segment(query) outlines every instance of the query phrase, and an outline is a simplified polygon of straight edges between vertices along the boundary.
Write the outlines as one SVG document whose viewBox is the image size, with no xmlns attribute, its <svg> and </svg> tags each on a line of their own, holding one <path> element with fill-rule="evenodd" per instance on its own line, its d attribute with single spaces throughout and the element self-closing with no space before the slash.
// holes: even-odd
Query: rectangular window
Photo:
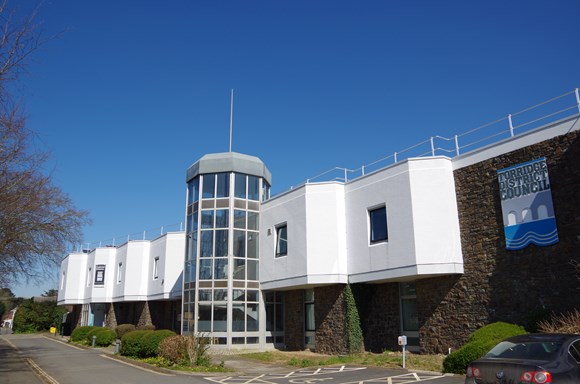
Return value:
<svg viewBox="0 0 580 384">
<path fill-rule="evenodd" d="M 159 257 L 155 257 L 154 261 L 153 270 L 153 279 L 158 279 L 158 277 Z"/>
<path fill-rule="evenodd" d="M 280 226 L 276 227 L 276 257 L 286 256 L 287 254 L 287 244 L 288 240 L 287 235 L 287 225 L 285 224 Z"/>
<path fill-rule="evenodd" d="M 203 183 L 202 198 L 206 199 L 209 198 L 214 198 L 215 196 L 215 174 L 205 174 L 207 175 L 203 175 Z"/>
<path fill-rule="evenodd" d="M 246 197 L 246 175 L 236 173 L 235 176 L 235 197 L 245 199 Z"/>
<path fill-rule="evenodd" d="M 217 174 L 217 186 L 216 197 L 220 198 L 223 197 L 229 197 L 229 184 L 230 174 L 228 173 L 221 173 Z"/>
<path fill-rule="evenodd" d="M 121 283 L 122 281 L 122 270 L 123 264 L 121 263 L 118 264 L 117 275 L 117 283 Z"/>
<path fill-rule="evenodd" d="M 388 241 L 387 219 L 386 210 L 385 206 L 370 210 L 369 209 L 370 232 L 370 240 L 371 244 L 380 242 L 384 242 Z"/>
</svg>

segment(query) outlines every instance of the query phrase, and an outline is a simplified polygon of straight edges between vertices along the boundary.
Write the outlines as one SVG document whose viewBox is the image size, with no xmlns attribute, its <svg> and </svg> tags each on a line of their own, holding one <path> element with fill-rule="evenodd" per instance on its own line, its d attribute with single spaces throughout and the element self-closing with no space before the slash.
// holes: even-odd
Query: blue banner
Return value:
<svg viewBox="0 0 580 384">
<path fill-rule="evenodd" d="M 516 250 L 524 248 L 531 243 L 540 246 L 553 245 L 559 241 L 551 194 L 551 190 L 546 159 L 540 158 L 497 171 L 497 175 L 499 184 L 505 236 L 507 250 Z"/>
</svg>

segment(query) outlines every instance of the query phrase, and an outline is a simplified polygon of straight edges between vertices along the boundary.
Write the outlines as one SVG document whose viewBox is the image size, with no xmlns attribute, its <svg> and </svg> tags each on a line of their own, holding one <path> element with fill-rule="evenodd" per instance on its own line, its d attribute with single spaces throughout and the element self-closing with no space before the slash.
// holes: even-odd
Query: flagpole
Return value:
<svg viewBox="0 0 580 384">
<path fill-rule="evenodd" d="M 232 152 L 232 142 L 233 122 L 233 101 L 234 91 L 235 90 L 231 89 L 231 93 L 230 112 L 230 127 L 229 146 L 229 152 Z"/>
</svg>

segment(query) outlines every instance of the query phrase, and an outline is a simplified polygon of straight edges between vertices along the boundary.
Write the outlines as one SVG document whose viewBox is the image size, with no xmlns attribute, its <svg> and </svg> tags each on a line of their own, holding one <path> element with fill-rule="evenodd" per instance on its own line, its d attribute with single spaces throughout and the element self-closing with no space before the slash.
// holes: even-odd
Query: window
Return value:
<svg viewBox="0 0 580 384">
<path fill-rule="evenodd" d="M 117 275 L 117 283 L 121 283 L 122 281 L 122 276 L 123 264 L 122 262 L 118 264 Z"/>
<path fill-rule="evenodd" d="M 288 240 L 287 235 L 287 225 L 285 224 L 280 226 L 276 227 L 276 257 L 286 256 L 287 254 L 287 244 Z"/>
<path fill-rule="evenodd" d="M 386 207 L 385 206 L 370 210 L 369 209 L 370 230 L 370 240 L 371 244 L 375 243 L 388 241 L 387 219 L 386 212 Z"/>
<path fill-rule="evenodd" d="M 153 270 L 153 279 L 158 279 L 158 275 L 159 271 L 158 272 L 159 262 L 159 257 L 155 257 L 154 261 Z"/>
</svg>

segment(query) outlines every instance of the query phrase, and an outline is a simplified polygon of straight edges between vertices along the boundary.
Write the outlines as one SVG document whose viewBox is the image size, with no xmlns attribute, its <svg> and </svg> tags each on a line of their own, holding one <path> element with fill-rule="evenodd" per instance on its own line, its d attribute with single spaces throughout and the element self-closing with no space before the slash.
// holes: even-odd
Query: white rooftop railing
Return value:
<svg viewBox="0 0 580 384">
<path fill-rule="evenodd" d="M 390 165 L 412 157 L 428 157 L 441 156 L 454 157 L 496 142 L 500 140 L 518 135 L 558 120 L 578 115 L 580 114 L 580 99 L 579 88 L 517 112 L 451 137 L 433 136 L 428 139 L 402 150 L 394 152 L 382 158 L 354 169 L 339 167 L 335 167 L 308 179 L 303 183 L 290 187 L 291 190 L 312 182 L 325 182 L 332 181 L 347 182 Z"/>
<path fill-rule="evenodd" d="M 149 229 L 134 233 L 102 240 L 95 242 L 86 242 L 76 245 L 78 253 L 92 250 L 98 247 L 118 247 L 130 241 L 143 240 L 153 240 L 169 232 L 181 232 L 185 230 L 183 222 L 182 222 Z"/>
<path fill-rule="evenodd" d="M 332 181 L 347 182 L 390 165 L 412 157 L 426 157 L 441 156 L 454 157 L 467 152 L 528 131 L 558 120 L 580 114 L 580 97 L 579 88 L 517 112 L 451 137 L 433 136 L 421 142 L 354 169 L 335 167 L 308 179 L 303 183 L 290 187 L 291 190 L 312 182 L 327 182 Z M 131 240 L 152 240 L 168 232 L 184 231 L 183 223 L 177 223 L 127 235 L 108 239 L 97 242 L 80 244 L 77 251 L 81 252 L 104 246 L 119 246 Z M 571 95 L 576 96 L 573 102 Z"/>
</svg>

